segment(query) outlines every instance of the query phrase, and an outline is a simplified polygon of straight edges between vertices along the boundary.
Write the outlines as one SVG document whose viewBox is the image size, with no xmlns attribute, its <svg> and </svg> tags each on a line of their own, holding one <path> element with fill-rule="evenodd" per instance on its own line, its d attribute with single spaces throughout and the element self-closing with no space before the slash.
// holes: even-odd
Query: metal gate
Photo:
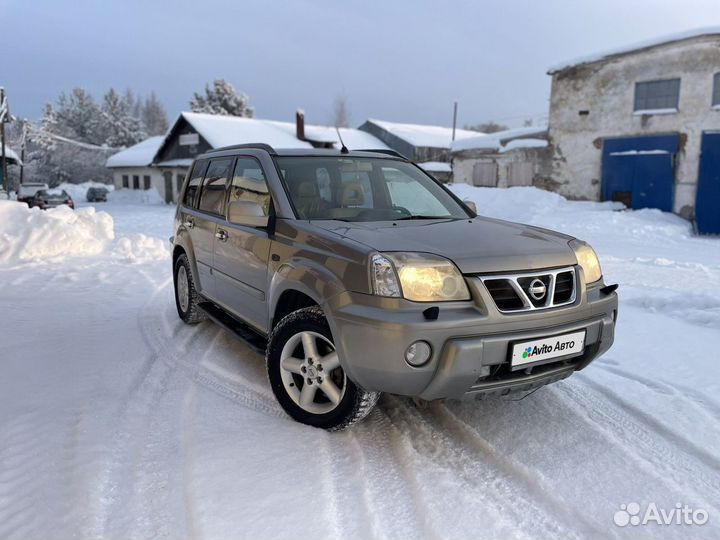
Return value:
<svg viewBox="0 0 720 540">
<path fill-rule="evenodd" d="M 632 209 L 655 208 L 672 213 L 674 194 L 674 169 L 675 157 L 678 147 L 678 135 L 655 136 L 609 139 L 603 140 L 602 185 L 603 200 L 611 200 L 623 202 L 627 207 Z"/>
<path fill-rule="evenodd" d="M 701 152 L 695 212 L 698 231 L 702 234 L 720 234 L 720 133 L 703 133 L 702 138 Z"/>
</svg>

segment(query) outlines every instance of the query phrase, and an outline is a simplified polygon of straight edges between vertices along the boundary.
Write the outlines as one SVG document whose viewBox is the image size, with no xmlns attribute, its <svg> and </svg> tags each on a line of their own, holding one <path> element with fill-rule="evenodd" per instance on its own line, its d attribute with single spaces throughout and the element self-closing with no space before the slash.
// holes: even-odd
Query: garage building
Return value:
<svg viewBox="0 0 720 540">
<path fill-rule="evenodd" d="M 551 69 L 552 82 L 549 130 L 552 152 L 552 177 L 557 183 L 555 189 L 568 198 L 621 201 L 631 208 L 658 208 L 664 211 L 672 211 L 695 221 L 700 233 L 720 234 L 720 136 L 720 27 L 672 35 L 559 65 Z"/>
</svg>

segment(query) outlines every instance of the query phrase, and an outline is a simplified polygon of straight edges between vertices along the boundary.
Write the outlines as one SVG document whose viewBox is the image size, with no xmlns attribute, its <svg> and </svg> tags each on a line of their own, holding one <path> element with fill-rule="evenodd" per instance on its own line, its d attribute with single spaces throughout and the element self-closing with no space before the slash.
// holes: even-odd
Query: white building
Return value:
<svg viewBox="0 0 720 540">
<path fill-rule="evenodd" d="M 552 190 L 550 163 L 551 152 L 548 146 L 546 126 L 516 128 L 454 141 L 451 147 L 453 181 L 457 183 L 465 183 L 476 186 L 489 187 L 535 186 Z"/>
<path fill-rule="evenodd" d="M 676 212 L 687 218 L 696 218 L 700 231 L 720 233 L 720 214 L 716 209 L 720 204 L 720 136 L 716 132 L 720 127 L 720 28 L 710 28 L 673 35 L 565 63 L 551 69 L 552 83 L 549 130 L 553 151 L 552 175 L 559 193 L 572 198 L 599 200 L 618 200 L 633 208 L 653 207 Z"/>
<path fill-rule="evenodd" d="M 152 165 L 155 155 L 164 140 L 164 136 L 154 136 L 113 155 L 107 160 L 106 166 L 112 170 L 115 189 L 144 190 L 154 188 L 165 197 L 164 178 L 160 169 Z M 177 200 L 177 188 L 176 186 L 171 200 Z M 182 178 L 179 183 L 182 184 Z"/>
</svg>

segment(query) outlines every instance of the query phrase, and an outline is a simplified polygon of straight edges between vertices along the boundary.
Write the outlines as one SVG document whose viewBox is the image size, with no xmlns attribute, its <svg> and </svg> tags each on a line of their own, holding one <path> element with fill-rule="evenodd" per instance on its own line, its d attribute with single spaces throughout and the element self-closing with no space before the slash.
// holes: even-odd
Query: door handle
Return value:
<svg viewBox="0 0 720 540">
<path fill-rule="evenodd" d="M 224 230 L 220 229 L 219 228 L 215 234 L 216 238 L 221 241 L 224 242 L 226 241 L 228 237 L 228 233 Z"/>
<path fill-rule="evenodd" d="M 191 219 L 187 219 L 187 220 L 183 222 L 183 224 L 187 229 L 191 229 L 194 228 L 194 221 Z"/>
</svg>

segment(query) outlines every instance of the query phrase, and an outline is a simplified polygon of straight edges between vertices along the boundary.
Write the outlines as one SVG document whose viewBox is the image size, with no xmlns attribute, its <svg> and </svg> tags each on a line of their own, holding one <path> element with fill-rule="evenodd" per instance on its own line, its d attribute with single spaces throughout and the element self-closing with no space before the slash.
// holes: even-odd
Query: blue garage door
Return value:
<svg viewBox="0 0 720 540">
<path fill-rule="evenodd" d="M 613 200 L 622 202 L 631 209 L 649 208 L 657 208 L 670 213 L 673 209 L 674 183 L 674 158 L 678 148 L 678 135 L 655 136 L 609 139 L 603 140 L 602 200 Z"/>
<path fill-rule="evenodd" d="M 704 133 L 702 139 L 700 165 L 696 203 L 696 219 L 698 230 L 701 234 L 720 234 L 720 133 Z"/>
</svg>

